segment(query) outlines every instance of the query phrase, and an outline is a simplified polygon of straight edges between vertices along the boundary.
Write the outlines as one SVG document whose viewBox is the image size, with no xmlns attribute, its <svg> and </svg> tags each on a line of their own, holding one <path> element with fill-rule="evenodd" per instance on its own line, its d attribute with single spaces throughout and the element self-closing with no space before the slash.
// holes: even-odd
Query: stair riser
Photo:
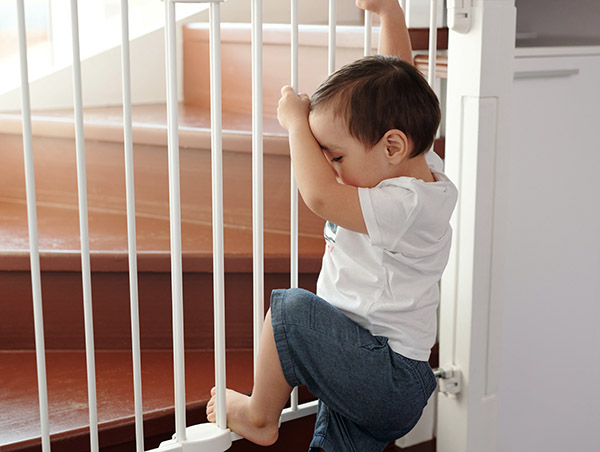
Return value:
<svg viewBox="0 0 600 452">
<path fill-rule="evenodd" d="M 222 103 L 225 110 L 243 111 L 248 112 L 252 111 L 251 46 L 249 30 L 234 30 L 222 29 L 221 37 L 222 87 Z M 184 98 L 187 103 L 208 106 L 210 102 L 209 41 L 208 29 L 184 27 L 184 43 L 183 52 L 185 64 L 184 71 Z M 263 46 L 263 111 L 265 115 L 275 115 L 282 86 L 291 84 L 290 53 L 290 45 L 284 41 L 275 43 L 266 41 Z M 323 32 L 312 33 L 319 44 L 299 45 L 299 60 L 312 62 L 299 73 L 299 87 L 302 92 L 312 93 L 328 74 L 327 43 Z M 362 57 L 364 51 L 360 46 L 354 47 L 338 47 L 336 54 L 336 63 L 338 67 Z"/>
<path fill-rule="evenodd" d="M 222 104 L 225 110 L 252 112 L 252 107 L 252 66 L 251 33 L 250 24 L 221 24 L 221 34 Z M 262 85 L 263 91 L 262 103 L 264 115 L 275 115 L 281 87 L 291 84 L 291 59 L 290 30 L 280 25 L 264 24 L 262 53 L 263 63 Z M 183 28 L 184 88 L 184 98 L 186 103 L 208 107 L 210 98 L 209 51 L 209 35 L 208 24 L 189 24 Z M 300 27 L 299 34 L 298 56 L 299 62 L 298 87 L 301 92 L 312 93 L 328 75 L 328 54 L 329 32 L 327 26 Z M 363 27 L 339 27 L 336 34 L 335 68 L 339 68 L 345 64 L 355 61 L 364 55 Z M 412 29 L 410 33 L 413 50 L 422 52 L 428 48 L 428 29 Z M 447 49 L 447 29 L 439 29 L 438 34 L 438 49 Z M 374 29 L 372 39 L 372 54 L 376 52 L 378 40 L 378 29 Z"/>
<path fill-rule="evenodd" d="M 48 349 L 84 349 L 83 302 L 80 272 L 42 272 L 42 287 L 46 345 Z M 95 344 L 98 349 L 129 349 L 131 343 L 129 286 L 127 272 L 92 272 L 92 292 Z M 3 289 L 0 299 L 3 314 L 0 318 L 0 349 L 34 349 L 33 316 L 30 277 L 29 272 L 0 272 L 0 285 Z M 139 276 L 140 321 L 141 347 L 148 349 L 167 349 L 172 347 L 171 300 L 171 279 L 169 273 L 141 272 Z M 212 274 L 207 272 L 185 272 L 183 282 L 185 330 L 185 345 L 193 349 L 213 348 L 213 321 Z M 228 348 L 252 348 L 252 275 L 248 273 L 227 273 L 225 280 L 226 314 L 226 344 Z M 289 287 L 289 275 L 285 273 L 266 273 L 265 278 L 265 304 L 268 308 L 271 289 Z M 300 286 L 314 291 L 317 275 L 313 273 L 300 273 Z"/>
</svg>

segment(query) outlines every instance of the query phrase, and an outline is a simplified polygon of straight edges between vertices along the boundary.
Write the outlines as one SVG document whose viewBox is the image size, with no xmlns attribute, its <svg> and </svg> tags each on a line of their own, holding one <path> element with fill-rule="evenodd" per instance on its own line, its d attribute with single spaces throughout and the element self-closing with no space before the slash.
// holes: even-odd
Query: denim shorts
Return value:
<svg viewBox="0 0 600 452">
<path fill-rule="evenodd" d="M 310 450 L 322 449 L 328 452 L 381 452 L 389 442 L 405 435 L 414 427 L 436 386 L 436 380 L 428 363 L 407 358 L 395 352 L 389 347 L 387 338 L 370 334 L 326 301 L 303 289 L 273 290 L 271 297 L 271 315 L 275 342 L 285 378 L 291 386 L 305 385 L 319 400 L 318 414 Z"/>
</svg>

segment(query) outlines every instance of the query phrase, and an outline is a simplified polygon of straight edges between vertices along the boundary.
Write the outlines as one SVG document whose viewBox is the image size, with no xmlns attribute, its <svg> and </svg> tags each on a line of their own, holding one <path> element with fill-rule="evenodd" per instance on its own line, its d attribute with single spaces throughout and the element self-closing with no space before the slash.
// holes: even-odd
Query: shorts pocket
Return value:
<svg viewBox="0 0 600 452">
<path fill-rule="evenodd" d="M 388 344 L 388 338 L 383 336 L 373 336 L 367 332 L 367 334 L 361 335 L 361 342 L 358 346 L 370 351 L 382 349 L 387 348 Z"/>
</svg>

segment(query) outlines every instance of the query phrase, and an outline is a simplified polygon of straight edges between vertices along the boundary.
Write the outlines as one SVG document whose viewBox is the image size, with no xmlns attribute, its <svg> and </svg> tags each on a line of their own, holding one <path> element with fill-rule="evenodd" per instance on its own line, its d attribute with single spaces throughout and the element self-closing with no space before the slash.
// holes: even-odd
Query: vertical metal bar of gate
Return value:
<svg viewBox="0 0 600 452">
<path fill-rule="evenodd" d="M 178 123 L 176 39 L 175 3 L 169 0 L 165 2 L 166 11 L 165 36 L 167 66 L 167 104 L 169 188 L 170 222 L 172 299 L 173 344 L 174 382 L 175 406 L 175 438 L 180 443 L 186 440 L 185 397 L 185 364 L 184 347 L 182 273 L 180 190 Z"/>
<path fill-rule="evenodd" d="M 200 447 L 210 447 L 211 441 L 215 441 L 219 450 L 225 450 L 231 443 L 230 434 L 226 427 L 225 391 L 226 387 L 225 368 L 225 329 L 224 274 L 223 207 L 222 144 L 221 68 L 220 33 L 220 0 L 209 0 L 210 44 L 211 162 L 212 194 L 213 266 L 215 368 L 215 384 L 217 392 L 216 409 L 216 426 L 219 432 L 216 436 L 210 424 L 204 424 L 207 429 L 195 426 L 186 431 L 185 408 L 185 384 L 182 273 L 179 153 L 178 125 L 177 66 L 176 41 L 176 21 L 175 6 L 178 1 L 193 3 L 206 1 L 200 0 L 166 0 L 165 46 L 167 63 L 167 99 L 169 174 L 170 221 L 171 235 L 171 262 L 173 305 L 173 334 L 175 389 L 175 436 L 173 441 L 163 443 L 166 450 L 180 451 Z"/>
<path fill-rule="evenodd" d="M 298 191 L 294 173 L 293 166 L 290 164 L 290 249 L 290 288 L 298 288 Z M 291 79 L 292 87 L 297 94 L 298 91 L 298 66 L 299 62 L 298 51 L 298 0 L 291 0 Z M 294 412 L 298 409 L 298 389 L 294 388 L 291 395 L 291 407 Z"/>
<path fill-rule="evenodd" d="M 216 425 L 221 429 L 227 429 L 225 395 L 226 391 L 225 342 L 224 248 L 223 233 L 223 182 L 222 159 L 222 120 L 221 65 L 220 22 L 220 2 L 210 2 L 210 71 L 211 93 L 211 150 L 212 174 L 213 245 L 214 310 L 215 360 L 215 381 L 217 394 L 216 405 Z"/>
<path fill-rule="evenodd" d="M 430 0 L 430 13 L 429 36 L 429 53 L 428 62 L 429 60 L 428 69 L 428 81 L 432 89 L 434 89 L 435 81 L 436 58 L 437 50 L 437 20 L 438 0 Z"/>
<path fill-rule="evenodd" d="M 28 226 L 30 250 L 30 271 L 32 283 L 32 289 L 36 358 L 40 420 L 42 452 L 50 452 L 50 444 L 48 402 L 45 351 L 45 347 L 41 282 L 36 202 L 34 165 L 32 137 L 30 99 L 28 71 L 26 31 L 24 4 L 24 0 L 17 0 L 17 11 L 21 85 L 22 122 L 27 208 Z"/>
<path fill-rule="evenodd" d="M 87 195 L 84 138 L 83 113 L 81 69 L 79 41 L 79 30 L 77 0 L 71 0 L 71 23 L 72 45 L 74 106 L 77 176 L 81 253 L 84 314 L 86 360 L 90 430 L 90 446 L 92 452 L 97 452 L 99 447 L 98 440 L 97 404 L 94 346 L 93 318 L 91 284 Z"/>
<path fill-rule="evenodd" d="M 262 28 L 262 0 L 252 0 L 251 22 L 252 26 L 252 189 L 253 211 L 253 322 L 254 377 L 256 376 L 258 352 L 264 319 L 264 244 L 263 221 L 263 112 L 262 99 L 263 95 L 262 82 L 262 47 L 263 43 Z"/>
<path fill-rule="evenodd" d="M 438 0 L 430 0 L 429 36 L 428 53 L 428 68 L 427 79 L 430 86 L 437 96 L 438 94 L 436 79 L 437 48 L 437 22 Z M 431 147 L 430 151 L 433 151 L 435 147 L 435 140 Z M 440 129 L 439 126 L 435 138 L 438 138 Z"/>
<path fill-rule="evenodd" d="M 131 97 L 129 27 L 128 0 L 121 0 L 121 28 L 122 40 L 121 49 L 123 104 L 124 146 L 126 192 L 127 224 L 130 301 L 130 311 L 132 350 L 132 360 L 134 391 L 135 432 L 136 442 L 136 452 L 144 452 L 143 415 L 141 377 L 141 362 L 138 291 L 138 284 L 135 207 L 132 126 Z"/>
<path fill-rule="evenodd" d="M 372 13 L 369 11 L 365 11 L 364 24 L 364 56 L 368 56 L 371 54 L 372 42 Z"/>
<path fill-rule="evenodd" d="M 210 71 L 211 93 L 211 138 L 213 258 L 215 365 L 215 380 L 217 391 L 216 423 L 218 428 L 226 429 L 225 390 L 226 385 L 225 370 L 225 318 L 224 295 L 224 256 L 223 233 L 222 141 L 220 26 L 220 4 L 218 0 L 210 2 Z M 177 442 L 181 443 L 186 440 L 185 419 L 185 380 L 182 281 L 181 230 L 179 184 L 179 154 L 177 104 L 177 81 L 175 0 L 167 0 L 166 5 L 166 16 L 167 90 L 169 150 L 169 171 L 171 223 L 173 297 L 173 323 L 174 345 L 176 433 Z"/>
<path fill-rule="evenodd" d="M 329 0 L 329 17 L 328 50 L 328 74 L 332 74 L 335 70 L 336 36 L 336 0 Z"/>
</svg>

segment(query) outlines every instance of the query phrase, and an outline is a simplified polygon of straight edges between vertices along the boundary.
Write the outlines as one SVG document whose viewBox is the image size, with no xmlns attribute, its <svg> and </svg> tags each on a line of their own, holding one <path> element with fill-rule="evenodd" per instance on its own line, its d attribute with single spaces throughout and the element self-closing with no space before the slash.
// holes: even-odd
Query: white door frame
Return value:
<svg viewBox="0 0 600 452">
<path fill-rule="evenodd" d="M 502 208 L 495 201 L 496 193 L 502 190 L 503 180 L 496 180 L 496 154 L 505 151 L 510 144 L 510 122 L 514 56 L 516 12 L 514 0 L 473 0 L 471 8 L 469 0 L 449 0 L 449 6 L 465 6 L 466 10 L 457 12 L 456 31 L 450 30 L 448 56 L 449 60 L 448 75 L 445 171 L 458 187 L 459 197 L 453 220 L 454 237 L 450 260 L 442 281 L 442 297 L 440 313 L 440 365 L 452 364 L 462 373 L 462 390 L 455 396 L 439 395 L 438 406 L 437 448 L 438 452 L 495 452 L 497 447 L 497 388 L 498 384 L 501 330 L 501 300 L 493 296 L 490 277 L 495 238 L 492 226 L 495 209 Z M 470 22 L 465 26 L 463 13 L 468 15 Z M 449 17 L 449 25 L 453 25 L 453 18 Z"/>
</svg>

